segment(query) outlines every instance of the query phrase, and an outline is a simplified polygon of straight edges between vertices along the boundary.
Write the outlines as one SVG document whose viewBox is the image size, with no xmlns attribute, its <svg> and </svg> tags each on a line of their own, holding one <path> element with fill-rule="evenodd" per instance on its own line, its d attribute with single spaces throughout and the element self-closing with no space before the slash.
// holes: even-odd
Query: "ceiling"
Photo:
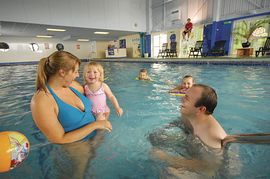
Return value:
<svg viewBox="0 0 270 179">
<path fill-rule="evenodd" d="M 139 32 L 129 31 L 120 31 L 103 29 L 83 28 L 77 27 L 57 26 L 38 24 L 22 23 L 12 22 L 8 22 L 0 21 L 0 37 L 23 37 L 36 38 L 36 35 L 52 35 L 54 39 L 55 38 L 60 39 L 64 41 L 75 41 L 78 39 L 88 39 L 91 41 L 108 41 L 117 39 L 120 37 L 137 33 Z M 64 29 L 67 31 L 63 32 L 54 32 L 45 30 L 48 28 L 53 28 Z M 110 33 L 106 35 L 101 35 L 95 34 L 93 33 L 97 31 L 105 31 Z"/>
</svg>

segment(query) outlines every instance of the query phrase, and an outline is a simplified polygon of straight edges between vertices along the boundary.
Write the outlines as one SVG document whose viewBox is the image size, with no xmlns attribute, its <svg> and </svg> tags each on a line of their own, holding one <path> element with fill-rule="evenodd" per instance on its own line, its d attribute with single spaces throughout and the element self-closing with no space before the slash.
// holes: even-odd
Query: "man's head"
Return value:
<svg viewBox="0 0 270 179">
<path fill-rule="evenodd" d="M 215 108 L 217 105 L 217 95 L 214 89 L 208 86 L 201 84 L 194 84 L 187 92 L 185 96 L 185 97 L 182 98 L 182 104 L 181 113 L 187 115 L 192 115 L 197 113 L 198 112 L 203 112 L 208 115 L 213 113 Z"/>
</svg>

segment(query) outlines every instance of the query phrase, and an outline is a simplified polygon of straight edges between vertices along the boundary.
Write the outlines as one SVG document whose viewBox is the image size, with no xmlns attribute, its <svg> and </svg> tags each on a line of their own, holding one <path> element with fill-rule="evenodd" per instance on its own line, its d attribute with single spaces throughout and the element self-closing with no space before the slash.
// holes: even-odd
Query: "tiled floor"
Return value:
<svg viewBox="0 0 270 179">
<path fill-rule="evenodd" d="M 82 59 L 83 63 L 91 60 L 103 62 L 127 62 L 132 63 L 130 62 L 143 63 L 168 63 L 189 64 L 204 64 L 225 65 L 263 65 L 270 66 L 270 58 L 269 56 L 267 57 L 261 57 L 257 58 L 253 57 L 249 58 L 245 58 L 225 57 L 218 57 L 198 58 L 147 58 L 120 58 L 100 59 Z M 37 61 L 33 62 L 0 62 L 0 66 L 21 65 L 27 65 L 36 64 L 39 62 Z"/>
<path fill-rule="evenodd" d="M 270 57 L 250 58 L 245 58 L 225 57 L 214 57 L 210 58 L 157 58 L 125 58 L 97 59 L 92 59 L 96 61 L 111 62 L 130 62 L 155 63 L 159 63 L 157 62 L 164 63 L 170 63 L 189 64 L 203 64 L 232 65 L 265 65 L 270 66 Z"/>
</svg>

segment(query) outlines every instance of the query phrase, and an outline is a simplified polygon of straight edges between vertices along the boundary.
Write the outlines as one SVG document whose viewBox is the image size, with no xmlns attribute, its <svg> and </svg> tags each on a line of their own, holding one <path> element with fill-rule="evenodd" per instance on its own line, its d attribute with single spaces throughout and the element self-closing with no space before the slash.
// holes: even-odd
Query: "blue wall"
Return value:
<svg viewBox="0 0 270 179">
<path fill-rule="evenodd" d="M 217 22 L 215 21 L 211 24 L 204 26 L 204 40 L 203 53 L 205 53 L 214 46 L 215 42 L 219 40 L 226 40 L 225 49 L 225 54 L 228 55 L 230 49 L 232 32 L 233 30 L 233 22 L 240 19 L 244 19 L 258 16 L 262 16 L 269 15 L 270 13 L 270 12 L 266 12 L 266 13 L 252 15 L 236 18 L 231 19 Z"/>
<path fill-rule="evenodd" d="M 145 35 L 145 53 L 148 53 L 148 56 L 151 57 L 151 35 Z"/>
<path fill-rule="evenodd" d="M 205 53 L 207 52 L 214 47 L 215 42 L 221 40 L 226 40 L 225 48 L 225 53 L 227 56 L 230 48 L 230 43 L 232 28 L 232 21 L 220 21 L 218 22 L 213 22 L 213 24 L 211 24 L 204 26 L 204 37 L 203 52 Z"/>
<path fill-rule="evenodd" d="M 211 40 L 212 28 L 212 24 L 208 24 L 210 25 L 206 25 L 204 26 L 203 37 L 203 53 L 204 53 L 208 52 L 211 48 Z"/>
</svg>

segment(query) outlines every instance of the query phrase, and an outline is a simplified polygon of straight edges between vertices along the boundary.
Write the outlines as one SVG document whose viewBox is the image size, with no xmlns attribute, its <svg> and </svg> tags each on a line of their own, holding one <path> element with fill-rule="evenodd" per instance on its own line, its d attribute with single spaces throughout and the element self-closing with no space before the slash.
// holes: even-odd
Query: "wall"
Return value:
<svg viewBox="0 0 270 179">
<path fill-rule="evenodd" d="M 249 15 L 253 15 L 270 11 L 270 1 L 268 0 L 226 0 L 222 0 L 221 3 L 220 16 L 221 20 L 223 19 L 227 19 L 240 17 Z"/>
<path fill-rule="evenodd" d="M 266 16 L 262 16 L 250 18 L 242 19 L 234 21 L 234 27 L 231 39 L 232 39 L 231 52 L 232 55 L 236 55 L 237 53 L 237 49 L 242 48 L 242 43 L 247 41 L 241 36 L 237 35 L 237 33 L 241 33 L 245 34 L 248 30 L 252 24 L 253 24 L 258 20 L 266 20 L 270 21 L 270 15 Z M 255 51 L 264 46 L 266 39 L 270 34 L 270 25 L 267 23 L 261 25 L 261 30 L 259 30 L 259 34 L 255 34 L 258 36 L 253 36 L 253 35 L 250 37 L 249 42 L 251 43 L 250 48 L 253 48 L 253 56 L 255 53 Z"/>
<path fill-rule="evenodd" d="M 121 37 L 117 40 L 113 41 L 94 41 L 90 42 L 90 58 L 105 58 L 105 51 L 108 47 L 109 43 L 110 45 L 114 45 L 117 48 L 119 48 L 119 40 L 126 39 L 126 43 L 127 55 L 128 58 L 136 58 L 140 57 L 140 51 L 138 51 L 138 46 L 140 43 L 140 35 L 138 34 L 133 34 L 135 35 L 130 35 Z"/>
<path fill-rule="evenodd" d="M 182 28 L 189 16 L 194 24 L 203 24 L 212 23 L 213 20 L 223 20 L 251 15 L 253 15 L 270 11 L 270 0 L 208 0 L 151 0 L 152 22 L 152 31 L 155 32 L 159 31 L 164 31 L 172 29 Z M 171 13 L 178 9 L 180 13 Z"/>
<path fill-rule="evenodd" d="M 122 39 L 126 39 L 126 43 L 127 55 L 128 58 L 136 58 L 140 57 L 140 51 L 138 51 L 138 47 L 140 43 L 140 35 L 138 34 L 133 34 L 135 35 L 124 36 L 119 38 L 119 40 Z"/>
<path fill-rule="evenodd" d="M 195 24 L 209 22 L 213 21 L 212 20 L 212 12 L 213 0 L 165 0 L 167 1 L 161 0 L 152 0 L 152 4 L 151 8 L 152 12 L 152 31 L 156 32 L 157 31 L 163 31 L 167 30 L 172 29 L 182 28 L 186 22 L 186 18 L 191 18 L 192 22 Z M 176 12 L 178 9 L 178 13 L 173 13 L 171 12 Z"/>
<path fill-rule="evenodd" d="M 108 41 L 99 41 L 97 42 L 96 43 L 97 54 L 96 58 L 105 58 L 105 51 L 108 47 L 109 43 Z"/>
<path fill-rule="evenodd" d="M 146 31 L 146 0 L 78 0 L 74 1 L 60 0 L 13 0 L 9 1 L 5 0 L 1 0 L 0 4 L 0 21 L 22 22 L 27 23 L 43 24 L 65 26 L 92 28 L 135 31 Z"/>
<path fill-rule="evenodd" d="M 0 63 L 3 62 L 19 62 L 34 61 L 38 61 L 42 58 L 48 56 L 55 51 L 56 51 L 56 44 L 60 42 L 64 45 L 64 50 L 72 53 L 81 59 L 88 59 L 90 56 L 90 43 L 88 42 L 66 41 L 62 42 L 61 40 L 53 39 L 47 39 L 31 38 L 1 37 L 0 36 L 0 41 L 8 43 L 10 50 L 6 52 L 1 52 L 0 50 Z M 39 46 L 39 50 L 38 52 L 34 52 L 30 50 L 29 43 L 37 43 Z M 45 49 L 45 48 L 48 44 L 49 49 Z M 78 48 L 78 44 L 80 49 L 76 49 Z"/>
</svg>

